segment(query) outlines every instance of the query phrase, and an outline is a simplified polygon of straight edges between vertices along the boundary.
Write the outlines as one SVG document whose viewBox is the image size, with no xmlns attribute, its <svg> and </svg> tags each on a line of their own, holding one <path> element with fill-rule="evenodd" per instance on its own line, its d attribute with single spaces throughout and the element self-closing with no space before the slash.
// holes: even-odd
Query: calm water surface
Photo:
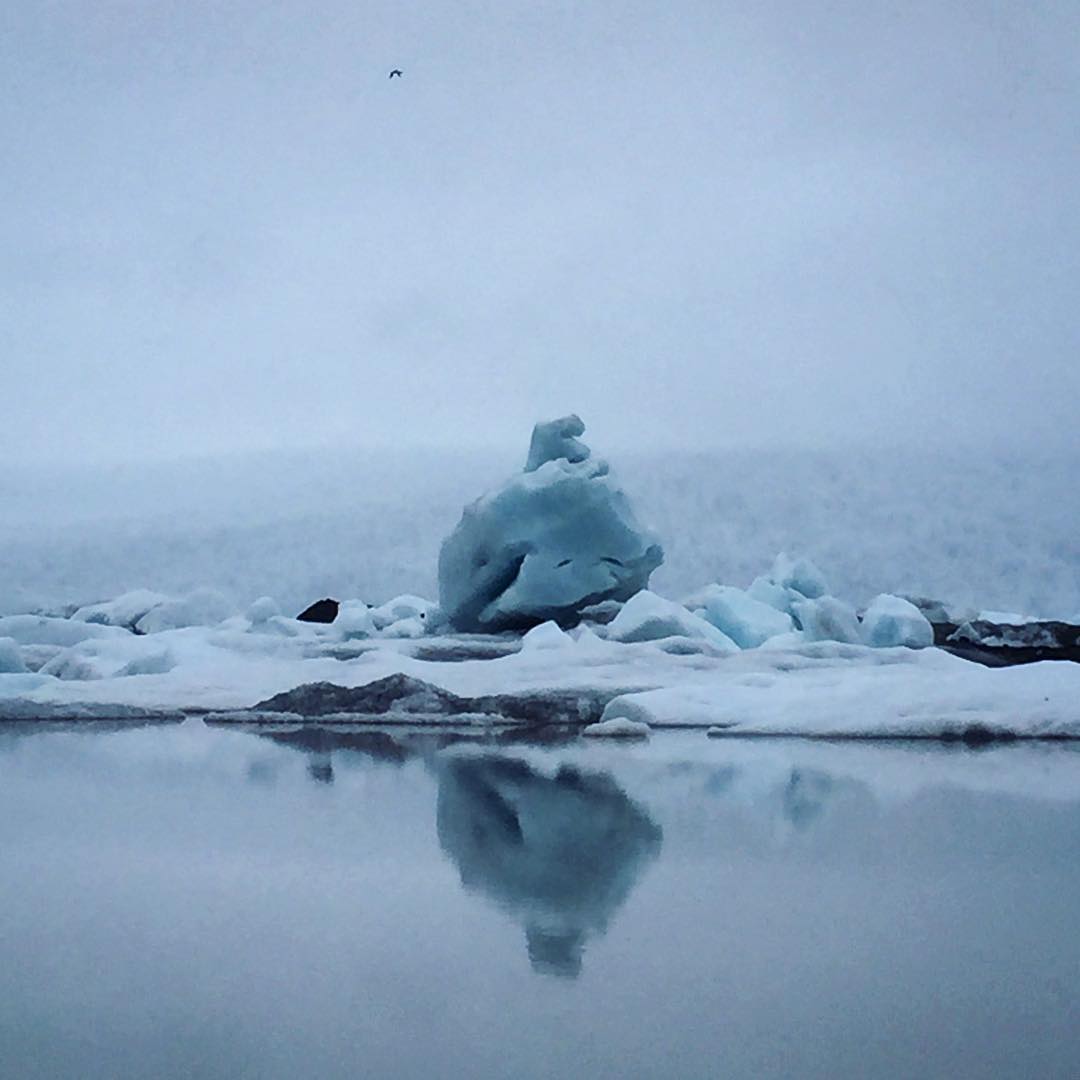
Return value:
<svg viewBox="0 0 1080 1080">
<path fill-rule="evenodd" d="M 1080 753 L 1066 746 L 983 750 L 707 739 L 702 734 L 659 734 L 645 745 L 454 744 L 357 732 L 248 733 L 190 723 L 176 727 L 67 731 L 0 727 L 0 1076 L 5 1078 L 552 1077 L 1075 1077 L 1080 1075 Z"/>
</svg>

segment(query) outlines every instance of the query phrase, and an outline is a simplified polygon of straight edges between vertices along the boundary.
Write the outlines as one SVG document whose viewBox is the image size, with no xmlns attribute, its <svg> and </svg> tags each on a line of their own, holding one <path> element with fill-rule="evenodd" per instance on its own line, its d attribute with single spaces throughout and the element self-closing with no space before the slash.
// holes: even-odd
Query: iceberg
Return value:
<svg viewBox="0 0 1080 1080">
<path fill-rule="evenodd" d="M 573 646 L 576 642 L 553 621 L 548 621 L 531 629 L 523 636 L 521 646 L 523 650 L 541 650 L 560 649 Z"/>
<path fill-rule="evenodd" d="M 142 618 L 155 607 L 168 602 L 170 598 L 162 594 L 146 589 L 138 589 L 123 594 L 110 601 L 85 606 L 76 610 L 72 616 L 74 620 L 96 624 L 113 626 L 133 630 Z"/>
<path fill-rule="evenodd" d="M 467 507 L 458 525 L 442 544 L 438 564 L 439 605 L 454 629 L 467 632 L 523 630 L 552 619 L 564 626 L 578 624 L 585 608 L 607 600 L 627 600 L 645 587 L 664 555 L 658 540 L 637 522 L 625 493 L 612 481 L 606 462 L 591 458 L 588 447 L 577 438 L 585 429 L 578 418 L 571 416 L 535 426 L 525 471 Z"/>
<path fill-rule="evenodd" d="M 10 638 L 22 646 L 48 645 L 66 648 L 90 639 L 117 637 L 123 639 L 130 637 L 130 633 L 121 628 L 57 617 L 27 614 L 0 616 L 0 637 Z"/>
<path fill-rule="evenodd" d="M 874 599 L 863 616 L 862 631 L 864 643 L 874 647 L 891 647 L 904 646 L 912 648 L 924 648 L 934 644 L 933 628 L 921 611 L 910 602 L 900 597 L 888 594 L 881 594 Z"/>
<path fill-rule="evenodd" d="M 777 585 L 786 589 L 790 589 L 808 599 L 816 599 L 828 594 L 828 587 L 823 574 L 813 562 L 805 558 L 791 558 L 785 553 L 779 553 L 768 578 Z"/>
<path fill-rule="evenodd" d="M 181 598 L 166 601 L 150 609 L 135 625 L 135 631 L 141 635 L 195 626 L 216 626 L 233 613 L 229 604 L 221 594 L 209 588 L 199 588 Z"/>
<path fill-rule="evenodd" d="M 793 614 L 802 629 L 806 641 L 832 641 L 855 644 L 862 642 L 862 631 L 854 608 L 846 602 L 831 596 L 824 596 L 814 599 L 802 599 L 794 601 L 792 605 Z"/>
<path fill-rule="evenodd" d="M 700 616 L 691 612 L 678 603 L 668 600 L 648 590 L 642 590 L 630 599 L 615 618 L 606 628 L 606 636 L 609 640 L 628 643 L 660 640 L 673 637 L 681 637 L 704 641 L 725 652 L 737 651 L 737 645 L 727 635 Z"/>
<path fill-rule="evenodd" d="M 360 639 L 372 637 L 376 634 L 376 626 L 371 609 L 363 601 L 357 600 L 343 602 L 340 607 L 338 615 L 334 622 L 334 627 L 344 640 Z"/>
<path fill-rule="evenodd" d="M 421 629 L 425 632 L 437 626 L 440 614 L 438 605 L 421 597 L 410 594 L 406 594 L 394 598 L 379 606 L 371 609 L 371 616 L 375 629 L 379 631 L 388 630 L 398 623 L 407 623 L 410 627 L 417 622 L 421 623 Z M 396 635 L 392 633 L 388 636 L 414 636 L 410 633 Z"/>
<path fill-rule="evenodd" d="M 698 599 L 700 606 L 698 614 L 722 632 L 741 648 L 751 648 L 758 647 L 770 638 L 790 632 L 795 629 L 791 616 L 735 587 L 719 585 L 712 585 L 703 590 Z"/>
</svg>

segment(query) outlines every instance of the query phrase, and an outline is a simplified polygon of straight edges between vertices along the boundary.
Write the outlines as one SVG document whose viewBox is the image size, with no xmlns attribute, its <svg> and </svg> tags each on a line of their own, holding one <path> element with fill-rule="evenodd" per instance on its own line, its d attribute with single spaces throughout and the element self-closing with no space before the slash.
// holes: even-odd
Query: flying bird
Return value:
<svg viewBox="0 0 1080 1080">
<path fill-rule="evenodd" d="M 390 71 L 389 76 L 391 79 L 396 76 L 401 77 L 403 73 L 400 69 L 394 69 Z"/>
</svg>

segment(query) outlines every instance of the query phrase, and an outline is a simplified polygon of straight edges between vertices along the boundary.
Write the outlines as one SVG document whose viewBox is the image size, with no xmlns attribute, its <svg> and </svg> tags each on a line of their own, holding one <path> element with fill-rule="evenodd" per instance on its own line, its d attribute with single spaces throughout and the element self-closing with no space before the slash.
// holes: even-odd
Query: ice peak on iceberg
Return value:
<svg viewBox="0 0 1080 1080">
<path fill-rule="evenodd" d="M 535 424 L 532 434 L 525 472 L 533 472 L 546 462 L 564 459 L 574 465 L 590 458 L 590 448 L 578 438 L 586 431 L 583 421 L 575 413 L 560 418 Z"/>
</svg>

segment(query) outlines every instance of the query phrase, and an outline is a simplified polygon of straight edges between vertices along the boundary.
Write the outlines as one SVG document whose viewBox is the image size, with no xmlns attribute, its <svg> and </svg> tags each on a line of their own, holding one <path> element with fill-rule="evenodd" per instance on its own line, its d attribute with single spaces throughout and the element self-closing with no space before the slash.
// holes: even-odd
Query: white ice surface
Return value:
<svg viewBox="0 0 1080 1080">
<path fill-rule="evenodd" d="M 623 718 L 614 718 L 587 725 L 582 731 L 583 735 L 589 737 L 622 738 L 640 738 L 649 737 L 650 731 L 648 724 Z"/>
<path fill-rule="evenodd" d="M 911 736 L 958 732 L 977 725 L 1026 735 L 1080 735 L 1080 665 L 1057 661 L 1002 669 L 983 668 L 935 649 L 879 649 L 831 643 L 775 645 L 720 655 L 715 649 L 671 650 L 671 641 L 624 643 L 602 639 L 590 630 L 564 634 L 555 627 L 541 628 L 526 648 L 495 659 L 421 660 L 412 655 L 418 647 L 460 646 L 461 640 L 428 636 L 421 641 L 387 638 L 350 643 L 332 626 L 298 624 L 295 636 L 266 632 L 237 617 L 216 628 L 190 627 L 143 637 L 89 639 L 59 652 L 67 679 L 40 674 L 0 674 L 0 697 L 63 708 L 91 704 L 173 709 L 238 709 L 303 683 L 323 681 L 356 687 L 399 671 L 466 696 L 524 691 L 581 690 L 611 696 L 603 719 L 627 719 L 656 726 L 722 726 L 737 733 L 768 734 Z"/>
<path fill-rule="evenodd" d="M 861 646 L 826 643 L 789 650 L 759 650 L 732 656 L 703 677 L 691 676 L 652 691 L 619 696 L 608 704 L 602 719 L 625 718 L 656 725 L 718 727 L 735 734 L 836 736 L 913 737 L 962 732 L 976 726 L 1034 736 L 1080 736 L 1080 665 L 1048 661 L 1036 664 L 993 669 L 974 664 L 936 649 L 871 649 Z"/>
</svg>

